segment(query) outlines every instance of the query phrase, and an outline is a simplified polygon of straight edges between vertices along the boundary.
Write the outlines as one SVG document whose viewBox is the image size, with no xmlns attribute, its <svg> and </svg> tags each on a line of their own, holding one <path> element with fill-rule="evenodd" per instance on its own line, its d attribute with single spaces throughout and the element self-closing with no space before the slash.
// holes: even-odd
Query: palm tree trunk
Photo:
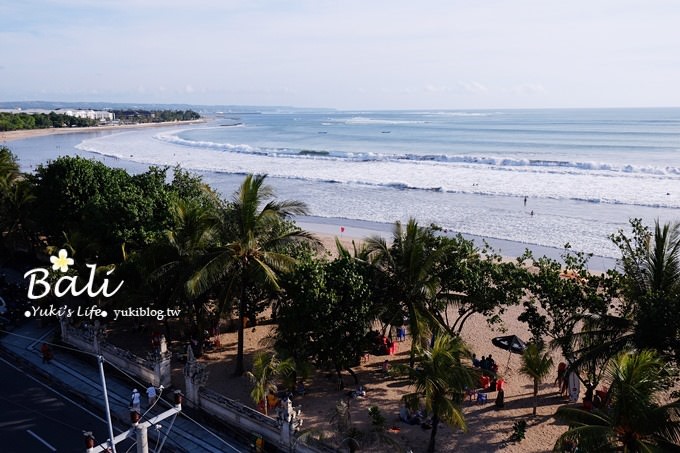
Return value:
<svg viewBox="0 0 680 453">
<path fill-rule="evenodd" d="M 238 324 L 237 355 L 236 365 L 234 375 L 239 376 L 243 374 L 244 370 L 244 317 L 246 309 L 246 305 L 245 301 L 246 295 L 246 280 L 244 275 L 241 280 L 241 291 L 239 303 L 238 317 L 239 315 Z"/>
<path fill-rule="evenodd" d="M 534 398 L 533 411 L 532 415 L 535 416 L 537 415 L 538 393 L 539 389 L 539 383 L 538 379 L 534 379 Z"/>
<path fill-rule="evenodd" d="M 427 450 L 428 453 L 433 453 L 436 451 L 435 448 L 435 440 L 438 428 L 439 421 L 439 417 L 436 413 L 433 415 L 432 422 L 432 429 L 429 444 Z"/>
<path fill-rule="evenodd" d="M 414 368 L 415 364 L 415 357 L 417 342 L 420 341 L 420 332 L 416 315 L 415 310 L 411 302 L 408 304 L 409 320 L 409 328 L 411 331 L 411 340 L 410 357 L 409 362 L 410 368 Z"/>
</svg>

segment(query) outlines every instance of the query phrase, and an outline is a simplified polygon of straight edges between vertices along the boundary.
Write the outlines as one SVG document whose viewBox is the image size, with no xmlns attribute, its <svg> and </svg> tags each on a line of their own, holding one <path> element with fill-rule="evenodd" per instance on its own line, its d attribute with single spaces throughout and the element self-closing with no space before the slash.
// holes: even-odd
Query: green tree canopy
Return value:
<svg viewBox="0 0 680 453">
<path fill-rule="evenodd" d="M 144 173 L 130 176 L 125 170 L 110 168 L 100 162 L 79 157 L 61 157 L 38 168 L 31 179 L 35 188 L 37 220 L 53 245 L 59 243 L 64 233 L 70 236 L 77 232 L 82 237 L 96 246 L 96 256 L 80 256 L 89 260 L 99 257 L 111 262 L 121 261 L 121 247 L 124 243 L 130 249 L 140 249 L 162 236 L 163 232 L 173 225 L 169 207 L 171 200 L 196 195 L 203 185 L 198 178 L 193 178 L 181 171 L 176 171 L 175 176 L 181 181 L 174 185 L 166 182 L 167 168 L 152 167 Z"/>
<path fill-rule="evenodd" d="M 439 422 L 443 421 L 453 428 L 460 428 L 467 431 L 467 426 L 461 406 L 466 389 L 475 387 L 478 377 L 475 371 L 463 365 L 462 359 L 469 356 L 469 351 L 460 337 L 454 337 L 444 334 L 437 337 L 431 349 L 425 348 L 419 345 L 416 349 L 418 366 L 414 368 L 401 366 L 396 370 L 407 374 L 414 387 L 414 392 L 404 396 L 404 400 L 409 407 L 414 408 L 418 407 L 420 400 L 424 399 L 426 411 L 432 414 L 432 429 L 427 449 L 427 453 L 432 453 L 436 451 L 435 445 Z"/>
<path fill-rule="evenodd" d="M 567 331 L 559 342 L 571 350 L 576 358 L 571 364 L 578 367 L 587 362 L 603 364 L 618 353 L 630 349 L 653 349 L 666 358 L 677 363 L 680 358 L 680 226 L 676 224 L 660 225 L 657 221 L 653 232 L 643 226 L 640 220 L 635 219 L 630 222 L 634 230 L 632 236 L 622 231 L 611 237 L 621 250 L 622 256 L 620 263 L 624 274 L 612 271 L 608 273 L 616 284 L 610 287 L 610 293 L 618 296 L 606 312 L 591 310 L 572 318 L 572 322 L 580 322 L 583 328 L 573 333 Z"/>
<path fill-rule="evenodd" d="M 614 357 L 608 366 L 605 380 L 610 384 L 609 393 L 601 408 L 590 411 L 568 406 L 559 407 L 556 417 L 569 423 L 569 429 L 557 440 L 554 451 L 562 451 L 566 443 L 575 443 L 580 451 L 591 452 L 607 451 L 642 452 L 680 452 L 680 401 L 662 402 L 663 383 L 667 372 L 663 362 L 653 350 L 642 350 L 637 352 L 623 352 Z"/>
<path fill-rule="evenodd" d="M 205 265 L 198 269 L 190 283 L 192 293 L 203 293 L 208 289 L 222 284 L 226 289 L 226 297 L 238 300 L 238 339 L 235 375 L 243 375 L 244 322 L 253 304 L 253 294 L 261 294 L 265 290 L 279 291 L 279 279 L 280 275 L 291 270 L 295 262 L 291 246 L 298 243 L 318 244 L 317 240 L 310 234 L 285 221 L 292 216 L 306 214 L 306 204 L 292 200 L 277 201 L 274 197 L 274 190 L 265 183 L 266 175 L 247 175 L 232 200 L 222 212 L 219 245 L 211 253 Z"/>
<path fill-rule="evenodd" d="M 311 359 L 321 368 L 335 370 L 341 383 L 341 370 L 347 370 L 359 384 L 352 368 L 360 363 L 360 358 L 369 348 L 369 334 L 375 316 L 370 285 L 367 276 L 369 270 L 366 264 L 347 257 L 341 257 L 330 262 L 309 257 L 298 264 L 293 272 L 282 283 L 285 293 L 277 308 L 277 317 L 278 323 L 275 346 L 285 354 L 294 358 L 298 364 Z"/>
</svg>

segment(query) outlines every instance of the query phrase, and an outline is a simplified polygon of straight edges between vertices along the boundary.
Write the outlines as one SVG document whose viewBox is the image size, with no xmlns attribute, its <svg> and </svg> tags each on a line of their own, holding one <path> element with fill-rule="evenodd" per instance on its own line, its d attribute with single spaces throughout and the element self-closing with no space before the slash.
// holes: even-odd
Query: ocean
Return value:
<svg viewBox="0 0 680 453">
<path fill-rule="evenodd" d="M 204 124 L 184 127 L 34 138 L 10 143 L 25 169 L 61 154 L 78 154 L 95 157 L 132 171 L 142 171 L 148 164 L 178 166 L 200 173 L 206 181 L 229 197 L 246 173 L 266 173 L 279 196 L 307 202 L 311 216 L 300 221 L 325 226 L 334 234 L 337 225 L 364 231 L 388 231 L 395 221 L 415 217 L 421 225 L 436 224 L 449 232 L 461 232 L 475 238 L 487 238 L 506 255 L 515 256 L 526 247 L 556 256 L 567 242 L 575 250 L 592 253 L 608 267 L 619 256 L 608 235 L 627 228 L 630 217 L 641 217 L 646 224 L 679 220 L 680 196 L 680 109 L 595 109 L 458 111 L 320 111 L 278 110 L 241 113 L 211 112 L 212 118 Z"/>
</svg>

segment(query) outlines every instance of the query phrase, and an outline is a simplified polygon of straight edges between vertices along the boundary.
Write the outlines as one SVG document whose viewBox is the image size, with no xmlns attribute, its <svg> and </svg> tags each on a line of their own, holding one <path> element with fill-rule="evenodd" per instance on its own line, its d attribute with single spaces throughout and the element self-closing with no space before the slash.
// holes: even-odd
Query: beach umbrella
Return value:
<svg viewBox="0 0 680 453">
<path fill-rule="evenodd" d="M 506 373 L 509 366 L 510 359 L 512 353 L 522 354 L 527 347 L 525 342 L 515 335 L 496 337 L 492 339 L 492 344 L 497 347 L 505 350 L 509 351 L 508 360 L 506 366 Z"/>
<path fill-rule="evenodd" d="M 510 353 L 522 354 L 527 347 L 524 341 L 515 335 L 496 337 L 492 339 L 492 344 L 497 347 L 512 352 Z"/>
</svg>

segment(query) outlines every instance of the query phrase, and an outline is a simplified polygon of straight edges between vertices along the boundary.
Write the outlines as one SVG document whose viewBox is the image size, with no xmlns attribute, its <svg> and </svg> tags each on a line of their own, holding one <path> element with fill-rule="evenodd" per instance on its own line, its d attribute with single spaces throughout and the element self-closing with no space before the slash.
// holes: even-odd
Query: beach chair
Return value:
<svg viewBox="0 0 680 453">
<path fill-rule="evenodd" d="M 482 392 L 477 392 L 477 404 L 484 404 L 488 402 L 487 394 Z"/>
</svg>

